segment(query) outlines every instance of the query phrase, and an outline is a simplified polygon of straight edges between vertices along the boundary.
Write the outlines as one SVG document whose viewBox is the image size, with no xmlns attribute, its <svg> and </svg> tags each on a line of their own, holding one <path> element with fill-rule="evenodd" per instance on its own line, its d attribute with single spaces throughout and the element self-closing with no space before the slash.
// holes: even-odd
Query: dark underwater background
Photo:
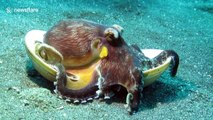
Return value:
<svg viewBox="0 0 213 120">
<path fill-rule="evenodd" d="M 102 120 L 163 120 L 213 120 L 213 23 L 213 0 L 57 0 L 1 0 L 0 3 L 0 120 L 28 120 L 40 119 L 49 120 L 83 120 L 87 119 Z M 143 92 L 142 104 L 139 107 L 139 111 L 130 117 L 124 107 L 124 103 L 116 98 L 112 99 L 111 104 L 107 104 L 103 101 L 97 100 L 87 104 L 79 105 L 69 104 L 62 100 L 57 98 L 57 95 L 52 93 L 52 84 L 39 75 L 32 65 L 32 63 L 26 53 L 24 45 L 24 38 L 27 32 L 34 29 L 48 30 L 59 21 L 63 19 L 86 19 L 107 25 L 120 24 L 124 29 L 123 37 L 129 44 L 136 44 L 143 49 L 153 48 L 158 49 L 173 49 L 180 55 L 180 64 L 177 76 L 172 79 L 166 71 L 154 84 L 145 88 Z M 26 9 L 26 11 L 20 11 L 20 9 Z"/>
</svg>

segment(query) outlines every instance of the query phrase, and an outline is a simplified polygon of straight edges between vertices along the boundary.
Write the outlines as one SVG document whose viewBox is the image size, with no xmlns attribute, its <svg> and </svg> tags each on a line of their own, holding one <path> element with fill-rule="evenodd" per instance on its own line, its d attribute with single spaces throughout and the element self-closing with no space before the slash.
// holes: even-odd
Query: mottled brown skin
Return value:
<svg viewBox="0 0 213 120">
<path fill-rule="evenodd" d="M 93 80 L 90 84 L 83 89 L 79 90 L 72 90 L 65 87 L 67 79 L 64 66 L 66 67 L 65 63 L 62 65 L 58 65 L 59 74 L 58 78 L 57 89 L 62 97 L 69 98 L 73 100 L 84 100 L 95 96 L 97 90 L 101 90 L 103 95 L 107 95 L 111 92 L 110 87 L 114 85 L 120 85 L 127 89 L 127 92 L 133 94 L 133 98 L 130 105 L 131 110 L 137 108 L 140 101 L 141 96 L 140 96 L 142 89 L 142 72 L 139 68 L 143 68 L 139 63 L 139 59 L 133 54 L 129 46 L 125 43 L 118 30 L 118 38 L 115 38 L 114 33 L 109 33 L 107 34 L 103 32 L 109 27 L 94 23 L 82 20 L 68 20 L 66 21 L 62 21 L 47 32 L 44 42 L 48 44 L 53 47 L 60 52 L 65 60 L 70 58 L 74 59 L 76 58 L 78 59 L 86 55 L 92 51 L 91 46 L 94 40 L 98 39 L 100 40 L 97 44 L 97 48 L 102 46 L 106 46 L 108 50 L 108 54 L 106 58 L 102 59 L 98 70 L 101 72 L 101 76 L 105 79 L 100 83 L 102 87 L 98 88 L 97 82 L 100 77 L 97 72 L 94 73 Z"/>
<path fill-rule="evenodd" d="M 75 66 L 78 67 L 86 64 L 84 63 L 88 61 L 88 64 L 93 61 L 92 57 L 94 57 L 92 52 L 93 52 L 91 48 L 92 44 L 95 44 L 93 45 L 96 49 L 100 49 L 98 45 L 100 40 L 102 39 L 104 31 L 106 28 L 106 26 L 101 25 L 91 22 L 84 20 L 65 20 L 60 22 L 49 30 L 46 34 L 45 37 L 44 42 L 58 50 L 62 55 L 63 55 L 64 59 L 63 63 L 65 67 L 70 67 L 70 61 L 72 60 L 71 64 L 73 63 L 78 64 L 80 64 Z"/>
<path fill-rule="evenodd" d="M 107 96 L 112 92 L 112 86 L 119 85 L 124 87 L 127 91 L 127 104 L 128 110 L 131 114 L 135 110 L 137 110 L 139 103 L 140 105 L 141 94 L 143 87 L 143 75 L 142 71 L 143 65 L 145 58 L 140 50 L 137 46 L 128 46 L 122 37 L 119 30 L 115 28 L 105 26 L 91 22 L 83 20 L 69 20 L 65 21 L 62 21 L 47 32 L 44 42 L 48 44 L 53 47 L 61 53 L 64 59 L 62 63 L 55 64 L 57 68 L 57 88 L 58 92 L 63 98 L 82 101 L 102 95 Z M 90 54 L 93 50 L 91 46 L 95 40 L 95 48 L 99 48 L 103 46 L 107 47 L 108 51 L 108 55 L 100 60 L 100 65 L 94 73 L 91 82 L 85 87 L 79 90 L 72 90 L 72 88 L 66 88 L 67 76 L 66 69 L 69 68 L 65 61 L 69 61 L 74 59 L 78 60 L 83 66 L 84 59 L 89 64 L 95 63 L 86 57 L 95 57 Z M 155 58 L 157 62 L 161 61 L 162 57 L 167 57 L 172 56 L 175 52 L 167 52 L 163 53 L 158 57 Z M 174 67 L 172 75 L 176 74 L 179 61 L 178 55 L 175 55 L 174 60 Z M 118 34 L 112 32 L 106 33 L 106 28 L 113 28 Z M 148 62 L 144 64 L 151 63 L 151 62 Z"/>
<path fill-rule="evenodd" d="M 65 60 L 61 63 L 64 65 L 59 65 L 60 74 L 58 75 L 57 89 L 60 93 L 62 97 L 68 98 L 72 100 L 86 100 L 89 98 L 93 98 L 96 96 L 95 92 L 96 92 L 98 88 L 96 84 L 97 80 L 94 74 L 94 77 L 92 81 L 89 85 L 82 89 L 78 90 L 73 90 L 65 87 L 67 81 L 66 76 L 70 73 L 65 73 L 65 69 L 70 69 L 69 65 L 64 62 L 71 60 L 69 59 L 73 59 L 77 62 L 75 63 L 84 62 L 85 62 L 84 58 L 82 61 L 83 56 L 85 58 L 92 57 L 91 55 L 92 53 L 91 44 L 98 39 L 100 41 L 97 45 L 97 49 L 101 47 L 101 39 L 105 39 L 104 32 L 104 31 L 107 27 L 90 21 L 82 20 L 62 20 L 48 31 L 45 36 L 44 43 L 45 43 L 53 47 L 61 53 L 64 59 Z M 88 61 L 92 63 L 95 61 Z M 85 66 L 81 66 L 79 67 L 83 67 Z M 78 68 L 78 65 L 77 67 L 74 68 Z M 87 65 L 91 63 L 86 64 Z"/>
<path fill-rule="evenodd" d="M 143 75 L 142 71 L 138 68 L 142 68 L 141 64 L 140 63 L 140 59 L 137 58 L 131 48 L 125 42 L 121 36 L 118 40 L 114 41 L 111 41 L 115 43 L 108 42 L 108 43 L 103 44 L 106 45 L 109 51 L 109 55 L 104 59 L 101 62 L 101 69 L 102 77 L 105 79 L 103 83 L 102 90 L 104 94 L 108 94 L 110 91 L 110 87 L 114 85 L 120 85 L 126 88 L 127 92 L 133 94 L 133 98 L 131 106 L 132 110 L 136 110 L 140 102 L 142 89 L 142 85 L 143 81 L 142 82 Z"/>
<path fill-rule="evenodd" d="M 101 36 L 103 36 L 103 31 L 104 31 L 106 27 L 105 26 L 101 26 L 95 23 L 89 22 L 87 22 L 83 20 L 65 20 L 60 22 L 48 31 L 45 37 L 45 38 L 44 42 L 56 48 L 63 56 L 67 56 L 80 57 L 91 51 L 90 46 L 92 41 Z M 72 48 L 72 49 L 69 48 L 73 47 Z"/>
</svg>

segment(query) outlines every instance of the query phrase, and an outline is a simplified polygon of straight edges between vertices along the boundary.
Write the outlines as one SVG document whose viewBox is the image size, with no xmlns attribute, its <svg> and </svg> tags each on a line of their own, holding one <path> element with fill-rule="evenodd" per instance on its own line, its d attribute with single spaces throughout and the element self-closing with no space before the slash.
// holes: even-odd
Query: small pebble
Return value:
<svg viewBox="0 0 213 120">
<path fill-rule="evenodd" d="M 13 90 L 19 94 L 20 93 L 20 89 L 17 87 L 9 87 L 8 90 Z"/>
<path fill-rule="evenodd" d="M 62 106 L 55 109 L 60 110 L 64 109 L 64 107 Z"/>
</svg>

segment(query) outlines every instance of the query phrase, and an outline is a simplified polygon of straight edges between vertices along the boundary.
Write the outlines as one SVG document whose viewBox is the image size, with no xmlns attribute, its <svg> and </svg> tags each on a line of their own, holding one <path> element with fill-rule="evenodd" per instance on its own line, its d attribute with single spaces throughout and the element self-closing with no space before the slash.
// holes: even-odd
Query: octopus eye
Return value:
<svg viewBox="0 0 213 120">
<path fill-rule="evenodd" d="M 119 33 L 116 29 L 112 28 L 107 28 L 104 32 L 104 34 L 106 38 L 106 40 L 110 42 L 115 39 L 118 39 L 119 35 Z"/>
</svg>

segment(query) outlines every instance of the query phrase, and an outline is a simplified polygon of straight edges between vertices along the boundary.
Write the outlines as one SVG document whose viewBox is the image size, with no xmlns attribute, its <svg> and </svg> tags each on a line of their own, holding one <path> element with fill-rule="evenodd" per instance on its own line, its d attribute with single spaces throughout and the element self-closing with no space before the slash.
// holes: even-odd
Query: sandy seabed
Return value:
<svg viewBox="0 0 213 120">
<path fill-rule="evenodd" d="M 132 1 L 128 0 L 103 0 L 99 2 L 91 0 L 63 0 L 59 2 L 55 0 L 49 0 L 49 2 L 41 0 L 31 0 L 27 1 L 21 0 L 2 0 L 0 3 L 0 119 L 3 120 L 29 120 L 38 119 L 59 120 L 76 120 L 94 119 L 101 120 L 129 120 L 174 120 L 209 120 L 213 118 L 213 46 L 213 1 L 209 0 L 178 0 L 174 1 L 166 0 L 162 1 L 158 0 L 136 0 Z M 103 101 L 95 100 L 89 104 L 79 105 L 69 104 L 62 100 L 57 98 L 57 95 L 52 93 L 53 87 L 52 83 L 47 81 L 35 71 L 30 60 L 27 55 L 24 46 L 24 37 L 27 32 L 33 29 L 47 30 L 61 19 L 86 19 L 107 25 L 118 24 L 124 28 L 124 32 L 123 37 L 128 43 L 137 44 L 142 48 L 173 49 L 180 55 L 180 64 L 178 73 L 175 78 L 171 78 L 167 71 L 162 75 L 156 83 L 144 89 L 142 102 L 137 113 L 132 116 L 128 115 L 123 103 L 117 102 L 119 100 L 113 99 L 111 104 L 107 104 Z"/>
</svg>

